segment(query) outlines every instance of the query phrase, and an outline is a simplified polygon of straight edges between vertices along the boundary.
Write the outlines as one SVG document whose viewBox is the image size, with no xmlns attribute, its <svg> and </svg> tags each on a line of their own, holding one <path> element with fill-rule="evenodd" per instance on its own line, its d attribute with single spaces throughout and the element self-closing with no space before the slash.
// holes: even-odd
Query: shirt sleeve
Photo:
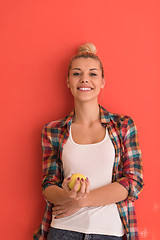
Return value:
<svg viewBox="0 0 160 240">
<path fill-rule="evenodd" d="M 128 196 L 127 198 L 133 201 L 137 199 L 138 199 L 138 195 L 141 191 L 142 190 L 144 185 L 143 178 L 143 168 L 142 163 L 141 150 L 139 145 L 138 138 L 137 128 L 133 120 L 134 119 L 129 118 L 127 126 L 127 131 L 124 137 L 123 144 L 124 150 L 122 160 L 122 177 L 116 180 L 118 182 L 125 187 L 128 191 Z"/>
<path fill-rule="evenodd" d="M 61 182 L 61 162 L 59 158 L 58 149 L 58 147 L 56 143 L 54 147 L 52 143 L 51 142 L 51 128 L 45 125 L 43 129 L 42 128 L 41 137 L 42 155 L 42 172 L 43 176 L 42 183 L 43 193 L 48 186 L 55 185 L 62 187 Z"/>
</svg>

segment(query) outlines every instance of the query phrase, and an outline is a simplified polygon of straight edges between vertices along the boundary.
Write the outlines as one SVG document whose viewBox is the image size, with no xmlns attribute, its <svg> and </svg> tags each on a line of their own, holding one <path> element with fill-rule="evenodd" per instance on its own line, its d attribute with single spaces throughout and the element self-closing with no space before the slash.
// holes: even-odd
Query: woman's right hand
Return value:
<svg viewBox="0 0 160 240">
<path fill-rule="evenodd" d="M 75 182 L 75 184 L 73 188 L 71 190 L 68 185 L 68 184 L 71 180 L 71 177 L 67 177 L 69 178 L 65 178 L 62 184 L 62 187 L 65 193 L 68 198 L 78 200 L 83 198 L 87 198 L 86 197 L 90 190 L 90 183 L 87 177 L 86 180 L 77 178 Z M 78 192 L 79 185 L 81 182 L 81 187 L 79 191 Z"/>
</svg>

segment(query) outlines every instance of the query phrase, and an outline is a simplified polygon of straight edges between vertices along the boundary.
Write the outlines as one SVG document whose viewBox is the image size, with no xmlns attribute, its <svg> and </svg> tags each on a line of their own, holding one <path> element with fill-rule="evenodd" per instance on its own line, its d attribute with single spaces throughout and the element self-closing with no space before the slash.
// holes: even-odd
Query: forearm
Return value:
<svg viewBox="0 0 160 240">
<path fill-rule="evenodd" d="M 128 194 L 128 193 L 127 189 L 117 182 L 115 182 L 99 188 L 98 188 L 94 190 L 90 191 L 85 199 L 79 199 L 81 207 L 91 207 L 102 206 L 112 204 L 123 200 L 127 198 Z"/>
<path fill-rule="evenodd" d="M 54 204 L 62 204 L 70 200 L 69 197 L 67 197 L 63 189 L 55 185 L 53 185 L 48 187 L 43 191 L 45 192 L 43 192 L 46 199 L 50 202 Z"/>
<path fill-rule="evenodd" d="M 76 178 L 78 179 L 76 180 L 73 188 L 71 190 L 68 186 L 69 182 L 71 181 L 71 177 L 67 177 L 69 178 L 65 178 L 62 184 L 62 188 L 58 187 L 60 186 L 54 185 L 48 186 L 44 191 L 43 193 L 45 197 L 47 200 L 55 205 L 59 205 L 73 200 L 74 199 L 77 201 L 81 198 L 85 197 L 89 191 L 89 181 L 80 180 L 80 178 Z M 81 187 L 80 191 L 78 191 L 79 185 L 81 181 Z"/>
</svg>

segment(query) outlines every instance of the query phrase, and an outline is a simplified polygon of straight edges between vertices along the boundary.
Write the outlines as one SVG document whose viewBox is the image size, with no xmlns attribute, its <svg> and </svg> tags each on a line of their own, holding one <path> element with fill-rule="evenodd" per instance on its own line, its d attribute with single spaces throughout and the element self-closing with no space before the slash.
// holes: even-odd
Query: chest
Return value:
<svg viewBox="0 0 160 240">
<path fill-rule="evenodd" d="M 73 123 L 71 125 L 71 133 L 73 141 L 78 144 L 92 144 L 100 142 L 105 138 L 106 130 L 101 124 L 98 124 L 91 127 L 83 127 Z"/>
<path fill-rule="evenodd" d="M 111 122 L 109 127 L 108 123 L 103 125 L 105 126 L 97 126 L 93 128 L 85 128 L 77 126 L 73 123 L 71 123 L 70 128 L 68 124 L 68 127 L 63 129 L 63 134 L 59 135 L 62 137 L 54 137 L 53 140 L 60 140 L 56 144 L 57 141 L 52 141 L 53 143 L 58 145 L 59 147 L 59 157 L 61 163 L 62 161 L 62 155 L 63 149 L 68 139 L 69 135 L 69 131 L 71 131 L 73 141 L 78 144 L 90 144 L 97 143 L 101 141 L 105 138 L 106 131 L 106 127 L 107 127 L 109 136 L 111 140 L 114 147 L 115 157 L 114 164 L 113 177 L 113 181 L 118 178 L 120 177 L 119 167 L 121 167 L 121 163 L 122 163 L 121 159 L 123 152 L 122 147 L 123 149 L 123 145 L 121 144 L 119 131 L 116 128 Z"/>
</svg>

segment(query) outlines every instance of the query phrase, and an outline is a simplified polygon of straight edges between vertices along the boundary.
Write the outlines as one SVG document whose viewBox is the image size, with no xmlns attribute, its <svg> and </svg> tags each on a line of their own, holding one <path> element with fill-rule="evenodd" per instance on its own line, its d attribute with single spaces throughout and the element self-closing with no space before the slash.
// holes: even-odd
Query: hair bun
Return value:
<svg viewBox="0 0 160 240">
<path fill-rule="evenodd" d="M 95 45 L 92 43 L 86 43 L 82 45 L 81 45 L 78 50 L 78 53 L 84 52 L 88 52 L 91 53 L 96 54 L 97 51 Z"/>
</svg>

